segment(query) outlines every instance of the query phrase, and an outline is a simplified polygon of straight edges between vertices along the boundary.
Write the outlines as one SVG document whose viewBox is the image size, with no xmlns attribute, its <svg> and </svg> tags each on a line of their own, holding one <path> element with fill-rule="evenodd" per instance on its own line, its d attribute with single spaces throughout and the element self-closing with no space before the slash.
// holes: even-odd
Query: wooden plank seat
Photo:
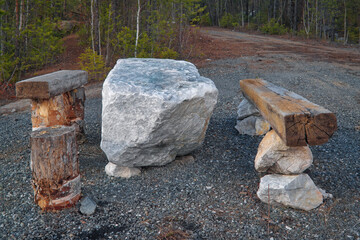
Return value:
<svg viewBox="0 0 360 240">
<path fill-rule="evenodd" d="M 17 98 L 40 99 L 50 99 L 50 98 L 70 91 L 80 87 L 87 83 L 87 72 L 80 70 L 63 70 L 55 72 L 35 77 L 21 81 L 16 83 L 16 94 Z"/>
<path fill-rule="evenodd" d="M 319 145 L 326 143 L 337 129 L 337 122 L 335 114 L 324 108 L 311 102 L 299 95 L 261 79 L 246 79 L 240 81 L 240 86 L 244 96 L 247 99 L 256 106 L 260 113 L 269 123 L 285 143 L 288 146 L 294 146 Z"/>
<path fill-rule="evenodd" d="M 87 72 L 80 70 L 62 70 L 55 72 L 35 77 L 21 81 L 16 84 L 16 92 L 17 98 L 28 98 L 32 99 L 32 113 L 31 117 L 33 130 L 60 125 L 67 126 L 75 125 L 77 137 L 80 142 L 84 141 L 85 137 L 84 132 L 84 116 L 85 90 L 83 85 L 87 83 Z"/>
</svg>

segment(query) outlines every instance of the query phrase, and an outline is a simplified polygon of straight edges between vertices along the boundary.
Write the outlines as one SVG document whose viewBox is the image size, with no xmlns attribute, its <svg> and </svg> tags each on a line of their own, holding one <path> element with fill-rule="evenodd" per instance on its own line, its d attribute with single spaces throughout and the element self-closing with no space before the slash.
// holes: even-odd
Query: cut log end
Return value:
<svg viewBox="0 0 360 240">
<path fill-rule="evenodd" d="M 319 114 L 315 116 L 311 122 L 305 125 L 305 129 L 307 138 L 307 143 L 310 145 L 320 145 L 326 143 L 331 137 L 337 129 L 337 122 L 336 117 L 334 113 L 326 113 L 322 114 Z"/>
<path fill-rule="evenodd" d="M 287 146 L 296 147 L 294 146 L 320 145 L 326 143 L 331 137 L 337 129 L 336 117 L 334 113 L 325 113 L 312 116 L 310 114 L 296 115 L 286 116 L 285 123 L 286 121 L 286 133 L 285 137 L 281 136 L 282 140 L 286 143 Z"/>
</svg>

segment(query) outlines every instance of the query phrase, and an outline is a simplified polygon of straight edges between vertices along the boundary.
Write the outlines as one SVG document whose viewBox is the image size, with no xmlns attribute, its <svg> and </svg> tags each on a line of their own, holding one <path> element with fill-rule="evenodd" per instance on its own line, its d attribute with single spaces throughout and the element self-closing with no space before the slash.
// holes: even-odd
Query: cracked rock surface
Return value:
<svg viewBox="0 0 360 240">
<path fill-rule="evenodd" d="M 270 129 L 270 124 L 261 116 L 259 112 L 254 105 L 249 102 L 245 97 L 241 102 L 238 107 L 237 113 L 238 115 L 236 124 L 235 128 L 236 128 L 240 134 L 252 135 L 251 136 L 263 135 L 269 131 Z"/>
<path fill-rule="evenodd" d="M 323 201 L 323 196 L 319 189 L 315 185 L 311 178 L 307 174 L 291 175 L 285 175 L 272 174 L 262 177 L 261 179 L 259 187 L 257 194 L 261 201 L 268 204 L 282 204 L 296 209 L 300 209 L 308 211 L 313 209 L 319 206 Z"/>
<path fill-rule="evenodd" d="M 163 59 L 120 59 L 105 80 L 102 93 L 103 98 L 102 119 L 102 134 L 101 147 L 111 163 L 123 167 L 159 166 L 164 165 L 174 160 L 177 155 L 186 155 L 200 147 L 203 142 L 211 115 L 217 101 L 218 91 L 213 81 L 200 75 L 197 69 L 191 62 Z"/>
<path fill-rule="evenodd" d="M 310 167 L 313 161 L 313 156 L 309 147 L 308 146 L 300 147 L 288 147 L 277 134 L 274 130 L 267 133 L 259 145 L 257 154 L 255 158 L 255 169 L 260 172 L 266 172 L 282 174 L 298 174 L 303 172 Z"/>
</svg>

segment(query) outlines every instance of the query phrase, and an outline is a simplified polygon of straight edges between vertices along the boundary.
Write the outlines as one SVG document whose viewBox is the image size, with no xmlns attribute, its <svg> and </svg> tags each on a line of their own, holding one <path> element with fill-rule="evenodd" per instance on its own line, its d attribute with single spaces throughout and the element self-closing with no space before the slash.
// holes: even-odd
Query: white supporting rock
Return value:
<svg viewBox="0 0 360 240">
<path fill-rule="evenodd" d="M 245 98 L 240 102 L 240 103 L 238 107 L 238 112 L 237 110 L 238 118 L 236 119 L 241 120 L 242 120 L 248 117 L 253 116 L 261 116 L 259 112 L 256 107 Z"/>
<path fill-rule="evenodd" d="M 141 171 L 139 168 L 127 167 L 121 167 L 110 162 L 106 165 L 105 170 L 107 174 L 107 175 L 115 177 L 130 178 L 130 177 L 140 175 Z"/>
<path fill-rule="evenodd" d="M 236 126 L 235 127 L 238 131 L 241 134 L 245 134 L 253 136 L 258 135 L 263 135 L 269 131 L 270 130 L 270 126 L 268 122 L 261 117 L 255 116 L 251 116 L 242 120 L 238 120 Z"/>
<path fill-rule="evenodd" d="M 268 122 L 267 121 L 263 119 L 259 112 L 254 105 L 250 103 L 247 99 L 244 98 L 239 105 L 237 113 L 238 115 L 236 128 L 240 134 L 245 134 L 254 136 L 257 135 L 262 135 L 266 133 L 270 130 L 270 126 Z"/>
<path fill-rule="evenodd" d="M 288 147 L 281 139 L 273 129 L 265 135 L 259 146 L 257 154 L 255 160 L 255 169 L 259 172 L 267 172 L 283 174 L 297 174 L 301 173 L 311 166 L 313 161 L 313 157 L 311 151 L 308 146 L 300 147 Z"/>
<path fill-rule="evenodd" d="M 207 127 L 214 108 L 217 101 L 218 91 L 214 84 L 210 79 L 200 76 L 195 66 L 189 62 L 160 59 L 120 59 L 107 77 L 103 85 L 102 132 L 101 148 L 106 154 L 110 163 L 123 167 L 160 166 L 173 161 L 177 155 L 185 155 L 200 147 L 204 139 Z"/>
<path fill-rule="evenodd" d="M 313 209 L 319 206 L 323 201 L 323 196 L 322 194 L 311 179 L 307 174 L 293 175 L 283 175 L 274 174 L 270 175 L 267 175 L 261 178 L 259 189 L 257 195 L 262 202 L 272 204 L 282 204 L 296 209 L 300 209 L 308 211 Z"/>
</svg>

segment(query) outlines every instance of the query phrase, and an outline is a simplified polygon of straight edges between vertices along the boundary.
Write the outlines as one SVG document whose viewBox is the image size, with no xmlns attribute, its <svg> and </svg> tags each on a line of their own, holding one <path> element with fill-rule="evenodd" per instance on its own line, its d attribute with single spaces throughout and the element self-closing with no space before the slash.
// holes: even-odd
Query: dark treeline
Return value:
<svg viewBox="0 0 360 240">
<path fill-rule="evenodd" d="M 80 36 L 80 42 L 86 49 L 80 58 L 82 68 L 89 71 L 92 78 L 101 78 L 117 58 L 132 57 L 187 58 L 192 51 L 191 38 L 195 31 L 190 27 L 196 25 L 210 25 L 239 29 L 246 29 L 259 30 L 265 33 L 274 34 L 282 34 L 287 33 L 312 38 L 319 38 L 346 43 L 359 43 L 360 13 L 360 0 L 120 0 L 0 0 L 0 83 L 8 83 L 20 79 L 23 74 L 29 71 L 34 71 L 54 62 L 56 58 L 63 50 L 62 38 L 69 34 L 76 33 Z"/>
<path fill-rule="evenodd" d="M 275 34 L 285 32 L 308 37 L 328 39 L 335 41 L 341 41 L 345 43 L 359 43 L 360 36 L 359 32 L 360 24 L 360 0 L 206 0 L 202 3 L 207 6 L 207 11 L 209 15 L 209 20 L 211 24 L 225 27 L 236 27 L 240 26 Z"/>
</svg>

